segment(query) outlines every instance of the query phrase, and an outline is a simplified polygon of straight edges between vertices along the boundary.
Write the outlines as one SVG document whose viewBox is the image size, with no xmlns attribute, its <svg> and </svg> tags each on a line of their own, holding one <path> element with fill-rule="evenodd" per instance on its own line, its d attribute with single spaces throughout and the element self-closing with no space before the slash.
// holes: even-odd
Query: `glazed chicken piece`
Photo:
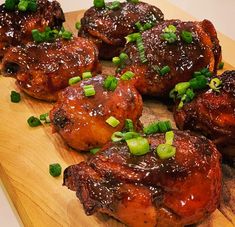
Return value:
<svg viewBox="0 0 235 227">
<path fill-rule="evenodd" d="M 219 92 L 212 91 L 208 86 L 208 89 L 200 92 L 192 102 L 184 104 L 184 106 L 180 109 L 175 108 L 174 114 L 174 118 L 178 128 L 183 129 L 188 129 L 202 133 L 211 139 L 213 139 L 216 144 L 229 144 L 234 143 L 235 135 L 235 71 L 225 71 L 222 75 L 218 77 L 222 82 Z M 233 155 L 235 157 L 235 151 Z"/>
<path fill-rule="evenodd" d="M 221 58 L 221 48 L 217 38 L 215 29 L 211 22 L 205 20 L 201 22 L 183 22 L 179 20 L 169 20 L 167 21 L 159 22 L 155 27 L 142 33 L 142 37 L 145 55 L 147 62 L 142 63 L 140 56 L 140 53 L 135 42 L 128 43 L 123 51 L 129 56 L 129 58 L 122 67 L 121 74 L 128 70 L 134 72 L 136 76 L 134 78 L 133 82 L 141 94 L 162 97 L 167 96 L 172 88 L 178 83 L 184 81 L 188 81 L 192 76 L 195 71 L 199 71 L 203 68 L 208 67 L 210 71 L 216 72 L 217 66 Z M 176 29 L 175 33 L 177 38 L 176 42 L 170 43 L 165 40 L 162 36 L 166 28 L 173 25 Z M 192 42 L 188 43 L 181 38 L 183 30 L 192 33 Z M 169 66 L 169 72 L 164 73 L 164 71 L 160 72 L 165 66 Z"/>
<path fill-rule="evenodd" d="M 34 12 L 24 12 L 16 10 L 12 11 L 6 10 L 4 3 L 0 7 L 0 59 L 3 57 L 6 50 L 9 46 L 16 46 L 21 44 L 25 44 L 32 40 L 32 36 L 31 32 L 34 28 L 42 31 L 48 26 L 54 28 L 61 29 L 62 24 L 65 20 L 64 15 L 59 3 L 56 1 L 41 0 L 37 0 L 37 10 Z"/>
<path fill-rule="evenodd" d="M 164 143 L 164 134 L 157 134 L 149 136 L 148 140 L 151 146 L 150 152 L 143 156 L 135 156 L 131 154 L 125 142 L 109 143 L 102 148 L 96 155 L 91 157 L 88 161 L 68 167 L 64 172 L 64 185 L 71 190 L 75 191 L 82 204 L 87 215 L 91 215 L 97 212 L 104 213 L 110 215 L 131 227 L 157 226 L 161 227 L 180 226 L 196 223 L 210 215 L 218 207 L 221 190 L 221 174 L 220 155 L 213 143 L 202 136 L 194 136 L 186 132 L 178 131 L 174 131 L 175 136 L 173 144 L 176 148 L 176 155 L 169 159 L 161 160 L 155 151 L 156 147 L 160 144 Z"/>
<path fill-rule="evenodd" d="M 142 2 L 134 3 L 129 2 L 125 2 L 120 4 L 120 8 L 112 10 L 108 8 L 113 4 L 111 3 L 107 3 L 105 8 L 98 8 L 92 7 L 85 12 L 84 16 L 81 20 L 81 28 L 78 35 L 84 37 L 86 37 L 93 40 L 98 47 L 100 55 L 100 58 L 109 60 L 113 57 L 119 55 L 124 46 L 126 42 L 125 37 L 126 35 L 139 31 L 135 25 L 138 21 L 143 25 L 146 23 L 157 23 L 163 20 L 164 16 L 160 9 L 154 6 Z"/>
<path fill-rule="evenodd" d="M 46 42 L 38 44 L 33 42 L 23 47 L 11 47 L 6 53 L 2 62 L 2 72 L 4 76 L 10 76 L 16 78 L 18 87 L 29 95 L 35 98 L 48 101 L 57 101 L 58 92 L 68 86 L 69 79 L 75 76 L 81 76 L 82 72 L 91 71 L 94 75 L 101 70 L 98 60 L 98 51 L 95 45 L 89 40 L 79 37 L 75 37 L 70 40 L 66 40 L 58 38 L 53 42 Z"/>
<path fill-rule="evenodd" d="M 73 86 L 68 87 L 59 94 L 59 99 L 50 113 L 50 117 L 54 130 L 60 134 L 67 144 L 76 149 L 82 151 L 87 151 L 93 148 L 100 147 L 110 140 L 113 133 L 117 131 L 120 131 L 124 128 L 126 119 L 131 119 L 135 125 L 135 129 L 139 127 L 139 119 L 142 113 L 142 98 L 136 90 L 125 81 L 120 81 L 115 91 L 108 91 L 103 87 L 104 79 L 103 75 L 99 75 L 90 79 L 81 81 L 81 82 Z M 87 98 L 84 94 L 84 85 L 93 85 L 96 95 Z M 111 117 L 116 118 L 120 123 L 114 128 L 105 121 Z"/>
</svg>

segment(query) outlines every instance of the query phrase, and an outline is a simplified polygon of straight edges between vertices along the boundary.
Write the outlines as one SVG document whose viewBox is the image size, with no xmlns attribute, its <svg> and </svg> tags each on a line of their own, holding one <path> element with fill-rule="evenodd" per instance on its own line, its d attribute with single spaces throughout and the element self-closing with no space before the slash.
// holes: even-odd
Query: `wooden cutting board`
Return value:
<svg viewBox="0 0 235 227">
<path fill-rule="evenodd" d="M 46 113 L 52 108 L 52 104 L 33 99 L 22 93 L 22 101 L 18 104 L 11 103 L 9 98 L 11 90 L 18 90 L 13 79 L 0 77 L 0 89 L 1 93 L 0 104 L 0 176 L 9 194 L 11 199 L 23 222 L 26 227 L 37 226 L 48 226 L 52 227 L 61 226 L 83 227 L 104 226 L 120 227 L 125 225 L 109 217 L 100 214 L 89 217 L 85 215 L 80 203 L 76 197 L 75 193 L 62 186 L 62 176 L 58 178 L 54 178 L 49 175 L 48 168 L 49 164 L 54 163 L 60 163 L 64 169 L 69 165 L 80 162 L 87 158 L 87 154 L 78 153 L 65 145 L 63 141 L 58 135 L 52 134 L 50 126 L 46 125 L 35 128 L 30 128 L 27 123 L 28 116 L 38 116 L 42 113 Z M 210 217 L 198 226 L 208 227 L 235 226 L 234 210 L 235 190 L 234 170 L 224 164 L 224 172 L 226 173 L 224 179 L 225 185 L 220 210 L 216 210 Z M 144 100 L 145 104 L 142 120 L 145 123 L 158 119 L 172 119 L 172 115 L 163 104 L 159 103 L 155 100 Z M 191 20 L 190 16 L 178 9 L 174 7 L 164 0 L 157 3 L 165 14 L 167 18 L 179 18 L 185 20 Z M 235 66 L 232 56 L 235 52 L 235 42 L 229 39 L 224 36 L 220 35 L 221 44 L 226 47 L 225 54 L 227 62 Z M 66 27 L 76 33 L 74 26 L 75 22 L 82 16 L 83 11 L 66 14 L 67 23 Z M 104 62 L 104 72 L 109 72 L 113 70 L 108 62 Z M 232 69 L 235 67 L 225 63 L 225 69 Z M 231 55 L 231 62 L 228 60 Z"/>
</svg>

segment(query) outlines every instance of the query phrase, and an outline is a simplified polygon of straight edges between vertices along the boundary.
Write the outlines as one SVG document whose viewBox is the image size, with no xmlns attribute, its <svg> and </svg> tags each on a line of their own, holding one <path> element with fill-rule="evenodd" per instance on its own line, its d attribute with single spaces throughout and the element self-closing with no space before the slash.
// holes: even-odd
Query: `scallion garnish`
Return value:
<svg viewBox="0 0 235 227">
<path fill-rule="evenodd" d="M 172 127 L 170 121 L 160 121 L 152 123 L 145 127 L 144 128 L 143 130 L 146 135 L 154 134 L 155 133 L 162 133 L 172 130 Z"/>
<path fill-rule="evenodd" d="M 142 36 L 139 36 L 136 41 L 137 46 L 139 53 L 140 59 L 142 63 L 146 63 L 148 61 L 145 55 L 145 50 L 143 41 Z"/>
<path fill-rule="evenodd" d="M 174 25 L 170 25 L 164 29 L 163 32 L 165 32 L 161 34 L 161 38 L 168 42 L 169 43 L 175 43 L 173 42 L 177 41 L 177 37 L 175 33 L 176 31 L 176 27 Z"/>
<path fill-rule="evenodd" d="M 137 21 L 135 25 L 140 32 L 144 32 L 145 31 L 152 28 L 154 24 L 155 23 L 150 23 L 148 22 L 143 25 L 139 22 L 141 21 L 138 21 L 138 23 Z"/>
<path fill-rule="evenodd" d="M 140 1 L 138 0 L 128 0 L 126 1 L 132 3 L 136 4 Z"/>
<path fill-rule="evenodd" d="M 62 37 L 63 39 L 70 40 L 72 37 L 72 33 L 63 29 L 60 30 L 62 31 L 59 31 L 55 29 L 52 30 L 51 28 L 47 27 L 44 32 L 40 32 L 40 31 L 36 29 L 32 30 L 32 36 L 34 41 L 38 43 L 45 42 L 51 42 L 55 41 L 56 38 Z"/>
<path fill-rule="evenodd" d="M 40 121 L 45 121 L 45 123 L 50 123 L 49 113 L 44 113 L 46 114 L 41 114 L 39 117 Z"/>
<path fill-rule="evenodd" d="M 181 39 L 185 42 L 189 44 L 192 43 L 193 39 L 192 33 L 188 31 L 183 30 L 181 33 Z"/>
<path fill-rule="evenodd" d="M 62 171 L 62 168 L 60 164 L 58 163 L 53 163 L 55 164 L 50 164 L 49 167 L 49 172 L 51 176 L 56 177 L 60 176 Z"/>
<path fill-rule="evenodd" d="M 19 103 L 21 99 L 20 93 L 19 93 L 15 91 L 11 91 L 11 95 L 10 96 L 11 102 L 15 103 Z"/>
<path fill-rule="evenodd" d="M 18 9 L 18 10 L 23 12 L 28 11 L 32 11 L 32 12 L 36 11 L 37 7 L 37 5 L 36 0 L 5 0 L 5 8 L 8 10 L 13 10 Z"/>
<path fill-rule="evenodd" d="M 94 148 L 90 150 L 90 153 L 94 155 L 101 149 L 99 148 Z"/>
<path fill-rule="evenodd" d="M 112 3 L 106 4 L 106 8 L 108 8 L 110 10 L 115 10 L 120 9 L 121 5 L 122 4 L 118 1 L 113 1 Z"/>
<path fill-rule="evenodd" d="M 128 80 L 132 79 L 135 75 L 134 73 L 130 71 L 126 71 L 121 77 L 121 80 Z"/>
<path fill-rule="evenodd" d="M 147 139 L 142 137 L 139 137 L 135 138 L 126 140 L 126 142 L 129 148 L 131 154 L 139 156 L 142 155 L 144 155 L 150 151 L 150 147 L 149 143 Z"/>
<path fill-rule="evenodd" d="M 27 121 L 30 127 L 36 127 L 42 124 L 40 120 L 37 118 L 33 116 L 30 117 L 30 119 L 29 117 Z"/>
<path fill-rule="evenodd" d="M 87 79 L 92 78 L 92 73 L 88 71 L 89 72 L 86 72 L 82 73 L 82 79 Z"/>
<path fill-rule="evenodd" d="M 134 129 L 134 125 L 132 120 L 130 119 L 126 119 L 125 122 L 125 127 L 126 131 L 130 132 L 134 132 L 135 130 Z"/>
<path fill-rule="evenodd" d="M 172 131 L 168 131 L 170 132 L 166 132 L 165 137 L 166 143 L 164 144 L 159 144 L 157 148 L 156 147 L 156 151 L 158 155 L 160 158 L 161 159 L 167 159 L 172 157 L 175 156 L 176 152 L 176 148 L 171 144 L 173 144 L 174 136 L 174 132 Z"/>
<path fill-rule="evenodd" d="M 122 53 L 118 56 L 120 57 L 114 57 L 112 60 L 112 61 L 116 66 L 120 66 L 124 64 L 127 59 L 129 58 L 127 54 L 126 53 Z"/>
<path fill-rule="evenodd" d="M 112 116 L 110 116 L 106 121 L 106 123 L 115 128 L 116 127 L 120 124 L 120 121 L 114 117 Z"/>
<path fill-rule="evenodd" d="M 170 67 L 166 65 L 167 66 L 165 66 L 161 68 L 157 66 L 153 66 L 153 68 L 160 76 L 164 76 L 165 75 L 171 71 Z"/>
<path fill-rule="evenodd" d="M 223 69 L 224 67 L 224 62 L 220 62 L 218 65 L 218 69 Z"/>
<path fill-rule="evenodd" d="M 139 33 L 133 33 L 131 34 L 130 34 L 127 36 L 125 38 L 127 42 L 128 43 L 132 42 L 136 42 L 137 41 L 137 37 L 138 38 L 142 35 Z"/>
<path fill-rule="evenodd" d="M 68 85 L 73 85 L 81 81 L 81 77 L 79 76 L 74 77 L 70 78 L 68 83 L 70 84 Z"/>
<path fill-rule="evenodd" d="M 105 1 L 103 0 L 94 0 L 93 3 L 94 7 L 98 8 L 102 8 L 105 7 Z"/>
<path fill-rule="evenodd" d="M 85 96 L 87 97 L 94 96 L 96 93 L 93 85 L 85 85 L 83 88 Z"/>
<path fill-rule="evenodd" d="M 75 28 L 78 30 L 82 29 L 81 28 L 81 22 L 80 21 L 75 23 Z"/>
<path fill-rule="evenodd" d="M 114 76 L 111 75 L 109 76 L 104 80 L 104 85 L 103 83 L 104 88 L 110 91 L 114 91 L 116 88 L 118 83 L 118 79 Z"/>
<path fill-rule="evenodd" d="M 117 132 L 113 133 L 113 134 L 111 138 L 112 141 L 115 142 L 123 141 L 134 138 L 140 137 L 140 134 L 135 132 Z"/>
<path fill-rule="evenodd" d="M 217 92 L 221 92 L 220 91 L 221 86 L 219 86 L 223 83 L 222 82 L 219 78 L 215 78 L 211 79 L 211 80 L 209 84 L 209 86 L 213 91 Z"/>
</svg>

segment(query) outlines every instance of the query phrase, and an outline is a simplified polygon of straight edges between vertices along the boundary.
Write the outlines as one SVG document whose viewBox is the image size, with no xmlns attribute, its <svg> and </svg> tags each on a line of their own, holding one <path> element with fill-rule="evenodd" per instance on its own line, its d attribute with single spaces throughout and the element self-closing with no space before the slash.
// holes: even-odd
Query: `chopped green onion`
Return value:
<svg viewBox="0 0 235 227">
<path fill-rule="evenodd" d="M 154 24 L 152 23 L 150 23 L 148 22 L 143 25 L 138 21 L 138 23 L 137 21 L 135 25 L 139 31 L 142 32 L 152 28 Z"/>
<path fill-rule="evenodd" d="M 167 144 L 162 144 L 158 145 L 158 146 L 156 150 L 157 153 L 161 160 L 162 159 L 168 159 L 174 156 L 175 156 L 176 152 L 176 148 L 174 146 Z"/>
<path fill-rule="evenodd" d="M 34 12 L 37 10 L 37 5 L 36 0 L 32 0 L 34 1 L 30 1 L 28 4 L 28 9 L 27 10 Z"/>
<path fill-rule="evenodd" d="M 211 77 L 212 76 L 212 72 L 210 72 L 208 68 L 203 68 L 200 72 L 201 74 L 207 77 Z M 195 75 L 195 74 L 194 73 L 194 75 Z"/>
<path fill-rule="evenodd" d="M 15 91 L 11 91 L 11 95 L 10 96 L 11 102 L 15 103 L 19 103 L 21 99 L 20 93 L 19 93 Z"/>
<path fill-rule="evenodd" d="M 123 133 L 121 132 L 114 132 L 111 137 L 111 140 L 114 142 L 118 142 L 123 140 L 124 138 Z"/>
<path fill-rule="evenodd" d="M 128 0 L 126 1 L 134 4 L 136 4 L 140 1 L 138 0 Z"/>
<path fill-rule="evenodd" d="M 76 22 L 75 27 L 78 31 L 79 30 L 81 29 L 81 22 L 79 21 L 80 22 Z"/>
<path fill-rule="evenodd" d="M 187 31 L 183 30 L 181 34 L 181 37 L 183 41 L 189 44 L 192 43 L 193 39 L 192 33 Z"/>
<path fill-rule="evenodd" d="M 83 73 L 82 74 L 82 79 L 87 79 L 92 78 L 92 73 L 90 72 L 85 72 Z"/>
<path fill-rule="evenodd" d="M 90 153 L 94 155 L 98 152 L 99 152 L 100 148 L 94 148 L 90 150 Z"/>
<path fill-rule="evenodd" d="M 115 128 L 116 127 L 120 124 L 120 121 L 114 117 L 113 116 L 109 117 L 106 121 L 106 123 Z"/>
<path fill-rule="evenodd" d="M 200 75 L 198 76 L 197 76 L 189 81 L 190 85 L 191 88 L 196 89 L 202 89 L 206 88 L 208 82 L 206 77 L 204 75 Z"/>
<path fill-rule="evenodd" d="M 19 0 L 5 0 L 5 9 L 8 10 L 15 10 L 16 5 L 19 3 Z"/>
<path fill-rule="evenodd" d="M 68 40 L 70 40 L 72 37 L 73 36 L 72 32 L 68 31 L 63 31 L 62 34 L 62 38 Z"/>
<path fill-rule="evenodd" d="M 73 85 L 81 81 L 81 77 L 78 76 L 70 78 L 68 83 L 70 84 L 68 85 Z"/>
<path fill-rule="evenodd" d="M 49 113 L 44 113 L 46 114 L 41 114 L 39 117 L 40 120 L 45 121 L 46 119 L 49 115 Z"/>
<path fill-rule="evenodd" d="M 50 120 L 49 113 L 44 113 L 46 114 L 41 114 L 39 117 L 39 118 L 41 121 L 45 121 L 45 123 L 50 123 Z"/>
<path fill-rule="evenodd" d="M 120 132 L 116 132 L 112 135 L 111 139 L 113 142 L 117 142 L 125 140 L 127 140 L 139 137 L 140 135 L 139 133 L 133 132 L 128 132 L 124 133 Z"/>
<path fill-rule="evenodd" d="M 172 130 L 172 127 L 170 121 L 160 121 L 152 123 L 145 127 L 144 128 L 143 130 L 146 135 L 153 134 L 159 132 L 164 133 L 162 132 L 166 132 Z"/>
<path fill-rule="evenodd" d="M 122 62 L 123 62 L 127 60 L 129 58 L 127 54 L 122 52 L 119 57 Z"/>
<path fill-rule="evenodd" d="M 164 66 L 163 68 L 159 69 L 159 73 L 162 77 L 163 76 L 170 72 L 171 70 L 169 66 Z"/>
<path fill-rule="evenodd" d="M 116 88 L 118 83 L 118 79 L 114 76 L 111 75 L 109 76 L 104 80 L 104 85 L 103 83 L 104 88 L 110 91 L 114 91 Z"/>
<path fill-rule="evenodd" d="M 121 61 L 119 57 L 114 57 L 113 56 L 112 61 L 114 64 L 115 65 L 117 66 L 120 65 Z"/>
<path fill-rule="evenodd" d="M 27 121 L 30 127 L 36 127 L 42 124 L 40 120 L 37 118 L 33 116 L 30 117 L 30 119 L 29 117 Z"/>
<path fill-rule="evenodd" d="M 219 86 L 223 83 L 222 82 L 219 78 L 215 78 L 211 79 L 211 80 L 209 84 L 209 86 L 213 91 L 217 92 L 221 92 L 220 91 L 221 86 Z"/>
<path fill-rule="evenodd" d="M 170 25 L 163 30 L 165 33 L 175 33 L 177 29 L 176 28 L 174 25 Z"/>
<path fill-rule="evenodd" d="M 173 131 L 169 131 L 167 132 L 166 132 L 165 136 L 166 144 L 171 145 L 173 144 L 174 136 L 174 132 Z"/>
<path fill-rule="evenodd" d="M 143 41 L 142 36 L 139 36 L 136 41 L 138 52 L 139 50 L 140 59 L 142 63 L 146 63 L 148 61 L 145 55 L 145 50 Z"/>
<path fill-rule="evenodd" d="M 130 139 L 126 141 L 127 144 L 131 153 L 131 154 L 141 156 L 139 155 L 144 155 L 150 151 L 150 147 L 149 143 L 147 139 L 142 137 L 138 137 L 136 138 Z"/>
<path fill-rule="evenodd" d="M 128 80 L 132 79 L 135 75 L 134 73 L 130 71 L 126 71 L 121 77 L 122 80 Z"/>
<path fill-rule="evenodd" d="M 35 29 L 31 31 L 32 33 L 33 40 L 39 43 L 39 42 L 43 42 L 43 38 L 40 32 L 36 29 Z"/>
<path fill-rule="evenodd" d="M 105 3 L 104 0 L 94 0 L 93 3 L 94 7 L 98 8 L 102 8 L 105 7 Z"/>
<path fill-rule="evenodd" d="M 140 33 L 133 33 L 129 35 L 125 37 L 125 38 L 127 42 L 128 43 L 132 42 L 136 42 L 137 40 L 141 35 Z"/>
<path fill-rule="evenodd" d="M 25 12 L 26 11 L 28 7 L 28 3 L 30 3 L 26 0 L 27 1 L 23 1 L 21 0 L 18 5 L 18 9 L 21 11 Z"/>
<path fill-rule="evenodd" d="M 177 37 L 175 33 L 176 32 L 176 28 L 174 25 L 170 25 L 163 30 L 165 32 L 161 34 L 161 38 L 168 42 L 169 43 L 174 43 L 177 39 Z"/>
<path fill-rule="evenodd" d="M 220 62 L 218 66 L 218 69 L 223 69 L 224 67 L 224 62 Z"/>
<path fill-rule="evenodd" d="M 115 10 L 120 9 L 121 5 L 122 4 L 118 1 L 114 1 L 110 4 L 105 6 L 107 7 L 105 8 L 108 8 L 110 10 Z"/>
<path fill-rule="evenodd" d="M 135 130 L 134 129 L 134 125 L 132 120 L 130 119 L 126 119 L 125 122 L 125 129 L 130 132 L 134 132 Z"/>
<path fill-rule="evenodd" d="M 171 44 L 175 42 L 176 40 L 177 42 L 177 37 L 175 33 L 164 33 L 162 34 L 161 35 L 162 39 L 163 39 L 169 43 Z"/>
<path fill-rule="evenodd" d="M 182 82 L 177 84 L 176 84 L 175 89 L 176 93 L 177 91 L 179 95 L 183 95 L 190 86 L 190 82 Z"/>
<path fill-rule="evenodd" d="M 83 88 L 85 96 L 87 97 L 94 96 L 96 93 L 93 85 L 85 85 Z"/>
<path fill-rule="evenodd" d="M 185 103 L 187 103 L 191 101 L 192 101 L 195 96 L 195 94 L 192 89 L 191 90 L 190 88 L 186 90 L 185 94 L 182 95 L 180 102 L 178 106 L 178 109 L 181 109 Z"/>
<path fill-rule="evenodd" d="M 49 172 L 51 176 L 56 177 L 60 176 L 62 171 L 62 168 L 60 164 L 58 163 L 53 163 L 55 164 L 50 164 L 49 167 Z"/>
</svg>

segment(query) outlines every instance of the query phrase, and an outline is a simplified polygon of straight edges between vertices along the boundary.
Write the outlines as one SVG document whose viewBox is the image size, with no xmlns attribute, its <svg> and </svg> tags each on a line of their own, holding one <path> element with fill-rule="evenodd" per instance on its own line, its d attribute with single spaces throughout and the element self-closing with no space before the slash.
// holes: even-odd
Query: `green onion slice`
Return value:
<svg viewBox="0 0 235 227">
<path fill-rule="evenodd" d="M 146 135 L 148 135 L 156 133 L 162 133 L 172 130 L 172 127 L 170 121 L 160 121 L 152 123 L 145 127 L 144 128 L 143 130 Z"/>
<path fill-rule="evenodd" d="M 110 91 L 114 91 L 116 88 L 118 84 L 118 80 L 115 76 L 111 75 L 109 76 L 105 79 L 103 84 L 104 88 Z"/>
<path fill-rule="evenodd" d="M 85 85 L 83 88 L 85 96 L 88 97 L 93 96 L 97 93 L 96 92 L 93 85 Z"/>
<path fill-rule="evenodd" d="M 130 132 L 134 132 L 135 130 L 134 129 L 134 125 L 132 120 L 130 119 L 126 119 L 125 122 L 125 129 Z"/>
<path fill-rule="evenodd" d="M 160 159 L 168 159 L 174 156 L 175 156 L 176 152 L 176 148 L 174 146 L 167 144 L 161 144 L 157 147 L 156 151 Z"/>
<path fill-rule="evenodd" d="M 121 77 L 122 80 L 128 80 L 132 79 L 135 75 L 134 73 L 130 71 L 126 71 Z"/>
<path fill-rule="evenodd" d="M 102 8 L 105 7 L 105 1 L 103 0 L 94 0 L 93 3 L 94 7 L 98 8 Z"/>
<path fill-rule="evenodd" d="M 142 63 L 146 63 L 148 61 L 145 55 L 145 50 L 143 40 L 141 34 L 136 40 L 137 48 L 139 52 L 140 59 Z"/>
<path fill-rule="evenodd" d="M 82 73 L 82 79 L 87 79 L 92 78 L 92 73 L 88 71 L 89 72 L 86 72 Z"/>
<path fill-rule="evenodd" d="M 62 171 L 62 168 L 60 164 L 58 163 L 53 163 L 55 164 L 50 164 L 49 167 L 49 172 L 51 176 L 56 177 L 60 176 Z"/>
<path fill-rule="evenodd" d="M 21 97 L 20 93 L 19 93 L 15 91 L 11 91 L 11 95 L 10 96 L 11 102 L 15 103 L 19 103 L 21 101 Z"/>
<path fill-rule="evenodd" d="M 75 28 L 78 30 L 82 29 L 81 28 L 81 22 L 80 21 L 75 23 Z"/>
<path fill-rule="evenodd" d="M 41 125 L 42 124 L 40 120 L 37 118 L 33 116 L 30 117 L 30 119 L 29 117 L 27 121 L 30 127 L 36 127 Z"/>
<path fill-rule="evenodd" d="M 115 128 L 116 127 L 120 124 L 120 121 L 114 117 L 112 116 L 110 116 L 106 121 L 106 123 Z"/>
<path fill-rule="evenodd" d="M 218 65 L 218 69 L 220 69 L 220 70 L 224 68 L 224 62 L 220 62 Z"/>
<path fill-rule="evenodd" d="M 139 37 L 141 37 L 141 34 L 139 33 L 133 33 L 129 35 L 125 37 L 125 38 L 127 42 L 128 43 L 132 42 L 136 42 Z"/>
<path fill-rule="evenodd" d="M 193 39 L 192 33 L 188 31 L 183 30 L 181 34 L 181 37 L 183 41 L 189 44 L 192 43 Z"/>
<path fill-rule="evenodd" d="M 81 77 L 77 76 L 75 77 L 73 77 L 69 79 L 69 85 L 73 85 L 81 81 Z"/>
<path fill-rule="evenodd" d="M 127 140 L 126 141 L 127 144 L 131 153 L 131 154 L 139 156 L 142 155 L 144 155 L 150 151 L 150 147 L 149 143 L 147 139 L 142 137 L 138 137 L 136 138 L 135 138 Z"/>
<path fill-rule="evenodd" d="M 90 150 L 90 153 L 94 155 L 101 150 L 99 149 L 101 148 L 94 148 Z"/>
<path fill-rule="evenodd" d="M 211 79 L 211 80 L 209 84 L 209 86 L 213 91 L 217 92 L 221 92 L 220 91 L 221 86 L 219 86 L 223 83 L 222 82 L 219 78 L 215 78 Z"/>
</svg>

